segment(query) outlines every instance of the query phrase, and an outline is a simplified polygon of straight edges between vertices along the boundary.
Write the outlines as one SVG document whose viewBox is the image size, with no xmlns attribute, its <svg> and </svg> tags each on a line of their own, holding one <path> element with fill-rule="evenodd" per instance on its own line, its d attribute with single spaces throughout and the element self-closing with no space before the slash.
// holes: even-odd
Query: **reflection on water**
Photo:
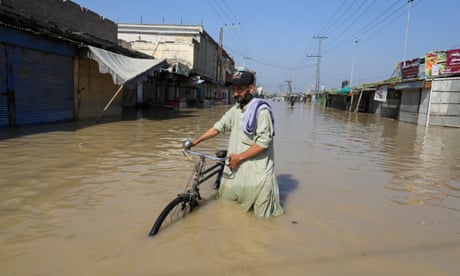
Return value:
<svg viewBox="0 0 460 276">
<path fill-rule="evenodd" d="M 217 201 L 207 204 L 189 217 L 153 240 L 144 238 L 161 208 L 181 190 L 189 179 L 194 159 L 183 155 L 180 149 L 183 139 L 197 136 L 211 126 L 226 110 L 226 105 L 206 109 L 166 110 L 145 111 L 142 118 L 134 113 L 126 120 L 33 127 L 0 132 L 0 270 L 9 275 L 61 275 L 75 270 L 87 275 L 110 275 L 114 273 L 148 275 L 153 271 L 172 274 L 190 270 L 194 272 L 232 272 L 247 275 L 264 272 L 265 265 L 277 262 L 283 272 L 305 271 L 306 266 L 319 265 L 299 259 L 317 256 L 332 256 L 338 252 L 343 255 L 362 246 L 383 250 L 391 245 L 396 252 L 401 239 L 417 244 L 427 237 L 408 238 L 402 233 L 387 237 L 382 233 L 381 243 L 371 238 L 379 231 L 368 225 L 375 220 L 385 222 L 390 229 L 413 219 L 427 223 L 439 219 L 439 213 L 445 218 L 440 224 L 457 230 L 460 205 L 460 148 L 457 144 L 460 134 L 458 129 L 430 127 L 426 133 L 424 128 L 368 114 L 349 113 L 317 106 L 297 104 L 293 109 L 284 103 L 274 103 L 276 134 L 275 139 L 276 167 L 282 202 L 287 214 L 275 220 L 261 221 L 241 212 L 237 206 L 227 202 Z M 388 256 L 376 262 L 385 272 L 440 272 L 438 266 L 406 267 Z M 211 153 L 226 146 L 227 135 L 201 143 L 198 150 Z M 448 265 L 442 271 L 455 271 L 455 255 L 446 250 L 432 261 Z M 319 273 L 337 273 L 344 265 L 332 268 L 317 267 Z M 172 260 L 182 257 L 188 261 L 179 269 Z M 407 208 L 425 206 L 423 213 Z M 452 239 L 458 242 L 460 233 L 453 233 Z M 345 271 L 355 271 L 351 261 Z M 255 268 L 248 267 L 248 262 L 260 265 Z M 435 233 L 445 228 L 429 230 Z M 179 253 L 173 248 L 181 248 L 183 252 Z"/>
<path fill-rule="evenodd" d="M 424 204 L 448 208 L 452 208 L 453 210 L 460 211 L 460 206 L 458 200 L 460 196 L 459 191 L 460 186 L 459 184 L 460 172 L 459 168 L 460 160 L 460 152 L 456 141 L 459 136 L 459 130 L 455 129 L 434 127 L 429 129 L 427 133 L 421 128 L 410 127 L 405 125 L 390 134 L 393 142 L 385 144 L 384 152 L 394 152 L 394 155 L 389 155 L 383 164 L 386 170 L 395 175 L 386 187 L 401 193 L 395 193 L 392 200 L 400 204 Z"/>
<path fill-rule="evenodd" d="M 460 130 L 453 128 L 431 127 L 427 131 L 422 127 L 389 119 L 378 118 L 373 114 L 363 114 L 345 113 L 333 110 L 321 113 L 314 113 L 314 110 L 302 110 L 305 114 L 299 118 L 299 109 L 292 110 L 292 114 L 286 113 L 284 118 L 287 122 L 284 130 L 290 132 L 282 141 L 296 146 L 300 143 L 306 143 L 312 153 L 319 151 L 319 155 L 328 161 L 331 167 L 338 166 L 364 173 L 374 170 L 383 170 L 392 178 L 384 184 L 386 189 L 394 191 L 388 199 L 401 205 L 424 204 L 448 208 L 460 211 L 460 204 L 458 200 L 460 196 L 460 148 L 457 143 L 460 136 Z"/>
</svg>

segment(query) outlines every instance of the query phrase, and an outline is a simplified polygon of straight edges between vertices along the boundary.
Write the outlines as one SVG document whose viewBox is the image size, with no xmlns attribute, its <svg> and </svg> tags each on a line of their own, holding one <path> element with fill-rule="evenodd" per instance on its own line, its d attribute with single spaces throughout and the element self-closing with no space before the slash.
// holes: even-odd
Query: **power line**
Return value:
<svg viewBox="0 0 460 276">
<path fill-rule="evenodd" d="M 387 24 L 386 24 L 380 28 L 375 32 L 371 34 L 371 35 L 367 37 L 366 41 L 368 41 L 373 37 L 377 35 L 384 29 L 392 24 L 395 24 L 393 23 L 397 21 L 395 20 L 401 17 L 405 14 L 405 10 L 402 10 L 398 13 L 394 13 Z M 415 8 L 415 5 L 414 6 Z"/>
<path fill-rule="evenodd" d="M 396 0 L 393 4 L 386 9 L 376 17 L 372 19 L 372 23 L 370 24 L 365 24 L 366 27 L 357 34 L 355 33 L 356 36 L 360 36 L 361 37 L 367 32 L 371 30 L 381 23 L 385 21 L 396 12 L 404 7 L 404 2 L 403 4 L 400 0 Z M 381 17 L 387 15 L 385 14 L 389 13 L 390 14 L 385 17 L 386 18 L 380 19 Z M 397 4 L 401 4 L 394 10 L 392 10 Z"/>
<path fill-rule="evenodd" d="M 226 8 L 230 13 L 236 20 L 236 22 L 240 23 L 240 21 L 238 17 L 234 14 L 231 8 L 226 2 L 227 1 L 223 0 L 222 1 L 226 7 Z"/>
<path fill-rule="evenodd" d="M 225 24 L 225 21 L 220 13 L 221 12 L 218 12 L 216 8 L 214 6 L 211 1 L 207 0 L 206 1 L 212 9 L 223 23 Z"/>
<path fill-rule="evenodd" d="M 248 47 L 246 38 L 243 31 L 243 28 L 238 28 L 235 33 L 234 35 L 232 31 L 231 37 L 232 36 L 236 40 L 238 45 L 242 45 L 241 46 L 240 48 L 247 54 L 249 54 L 249 49 Z M 222 3 L 225 5 L 226 9 L 235 20 L 236 20 L 237 24 L 241 26 L 241 22 L 240 20 L 235 14 L 232 9 L 227 3 L 225 0 L 222 0 Z M 237 35 L 240 31 L 241 35 Z"/>
<path fill-rule="evenodd" d="M 251 56 L 250 60 L 263 65 L 269 66 L 274 68 L 285 69 L 300 69 L 312 67 L 313 66 L 305 65 L 288 65 L 279 63 L 275 61 L 271 61 L 263 60 L 252 57 Z M 227 47 L 226 50 L 228 50 L 230 52 L 243 58 L 248 56 L 245 55 L 231 48 Z"/>
<path fill-rule="evenodd" d="M 339 24 L 337 23 L 342 19 L 347 17 L 344 16 L 348 10 L 352 8 L 355 2 L 356 1 L 351 1 L 348 6 L 344 8 L 345 4 L 349 1 L 348 0 L 344 0 L 341 4 L 336 10 L 333 15 L 328 21 L 321 29 L 322 30 L 318 33 L 326 33 L 331 29 L 335 29 L 338 24 L 339 27 L 343 24 Z M 304 52 L 308 53 L 312 52 L 315 45 L 314 40 L 311 40 L 310 44 L 306 47 L 306 51 Z M 340 14 L 340 16 L 336 16 Z"/>
<path fill-rule="evenodd" d="M 364 28 L 354 33 L 348 37 L 342 40 L 337 42 L 329 47 L 330 48 L 325 49 L 325 52 L 330 52 L 334 50 L 338 49 L 346 45 L 347 42 L 351 43 L 357 39 L 360 39 L 361 44 L 368 40 L 377 34 L 384 28 L 395 22 L 395 19 L 402 15 L 395 12 L 402 10 L 405 4 L 403 3 L 394 9 L 397 4 L 401 4 L 400 0 L 396 0 L 393 4 L 376 17 L 373 20 L 371 24 L 365 24 Z M 378 27 L 383 23 L 388 23 L 382 28 L 366 37 L 365 34 L 374 29 Z M 386 16 L 385 17 L 379 20 L 382 16 Z"/>
<path fill-rule="evenodd" d="M 369 6 L 365 7 L 359 15 L 355 16 L 354 17 L 353 15 L 354 19 L 339 35 L 334 37 L 334 39 L 330 42 L 331 44 L 335 42 L 348 31 L 350 27 L 351 27 L 362 18 L 365 13 L 376 3 L 376 0 L 374 0 Z M 356 13 L 364 5 L 366 1 L 365 1 L 353 12 Z M 350 18 L 352 18 L 351 16 Z"/>
<path fill-rule="evenodd" d="M 363 0 L 354 10 L 350 10 L 347 16 L 343 16 L 343 20 L 341 21 L 339 26 L 333 29 L 334 30 L 330 33 L 326 33 L 330 36 L 332 36 L 333 33 L 338 32 L 346 26 L 347 26 L 348 22 L 353 19 L 359 18 L 363 15 L 357 16 L 356 15 L 362 8 L 363 10 L 364 5 L 367 1 L 368 0 Z M 369 10 L 364 9 L 365 12 Z"/>
<path fill-rule="evenodd" d="M 321 30 L 321 33 L 324 33 L 329 30 L 328 26 L 337 15 L 340 10 L 341 10 L 344 5 L 348 0 L 344 0 L 337 10 L 336 10 L 334 14 L 326 24 Z"/>
<path fill-rule="evenodd" d="M 220 6 L 220 2 L 219 1 L 215 1 L 214 3 L 220 10 L 228 20 L 230 22 L 234 23 L 232 19 L 232 17 L 231 19 L 227 12 L 227 9 L 223 8 Z"/>
<path fill-rule="evenodd" d="M 327 33 L 330 29 L 335 29 L 337 25 L 339 27 L 343 24 L 339 24 L 340 20 L 342 20 L 342 19 L 347 17 L 345 16 L 344 16 L 348 10 L 350 10 L 352 8 L 356 1 L 351 1 L 351 3 L 345 8 L 341 14 L 334 22 L 331 26 L 326 29 L 323 33 Z M 346 3 L 342 3 L 341 8 L 344 4 Z"/>
<path fill-rule="evenodd" d="M 229 28 L 233 27 L 238 26 L 238 30 L 234 32 L 229 32 L 229 38 L 233 41 L 235 45 L 239 50 L 239 51 L 244 53 L 244 56 L 250 56 L 250 52 L 248 46 L 247 41 L 244 35 L 244 33 L 241 27 L 241 23 L 239 19 L 232 10 L 230 6 L 224 1 L 216 1 L 207 0 L 207 2 L 224 24 L 225 27 Z M 222 6 L 222 2 L 223 4 L 225 7 Z"/>
</svg>

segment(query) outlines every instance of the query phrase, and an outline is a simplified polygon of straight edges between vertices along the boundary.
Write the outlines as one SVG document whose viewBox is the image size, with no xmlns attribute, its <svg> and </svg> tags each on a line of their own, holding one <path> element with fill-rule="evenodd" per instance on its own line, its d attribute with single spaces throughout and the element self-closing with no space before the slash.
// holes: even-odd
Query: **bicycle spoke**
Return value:
<svg viewBox="0 0 460 276">
<path fill-rule="evenodd" d="M 185 216 L 189 213 L 190 213 L 190 205 L 186 202 L 182 202 L 184 203 L 180 204 L 173 209 L 168 216 L 168 220 L 170 221 L 170 224 L 179 219 Z"/>
<path fill-rule="evenodd" d="M 154 226 L 151 231 L 150 235 L 154 235 L 159 229 L 165 228 L 173 224 L 181 219 L 191 212 L 192 209 L 190 201 L 181 199 L 183 200 L 181 202 L 179 198 L 169 204 L 162 213 L 157 220 Z"/>
</svg>

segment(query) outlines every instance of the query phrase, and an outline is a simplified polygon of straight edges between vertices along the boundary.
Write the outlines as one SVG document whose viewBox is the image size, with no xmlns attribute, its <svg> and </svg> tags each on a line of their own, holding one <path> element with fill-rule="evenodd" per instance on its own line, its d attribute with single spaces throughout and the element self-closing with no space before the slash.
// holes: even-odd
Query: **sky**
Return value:
<svg viewBox="0 0 460 276">
<path fill-rule="evenodd" d="M 396 64 L 402 61 L 424 56 L 427 52 L 460 48 L 460 0 L 454 0 L 358 0 L 286 0 L 282 1 L 260 0 L 170 0 L 166 1 L 146 0 L 74 0 L 73 2 L 117 23 L 171 24 L 202 25 L 207 33 L 218 43 L 219 39 L 219 29 L 223 28 L 223 47 L 234 60 L 236 66 L 244 66 L 257 72 L 257 85 L 262 86 L 267 93 L 274 94 L 289 92 L 289 83 L 294 93 L 305 92 L 315 88 L 319 63 L 319 84 L 326 89 L 339 88 L 344 80 L 350 81 L 353 86 L 385 80 L 391 77 L 395 72 Z"/>
</svg>

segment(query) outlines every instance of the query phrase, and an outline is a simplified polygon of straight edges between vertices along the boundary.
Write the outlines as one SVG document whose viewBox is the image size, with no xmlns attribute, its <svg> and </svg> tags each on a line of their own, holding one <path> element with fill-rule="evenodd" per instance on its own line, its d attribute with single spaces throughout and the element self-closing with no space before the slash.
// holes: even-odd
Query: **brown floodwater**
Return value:
<svg viewBox="0 0 460 276">
<path fill-rule="evenodd" d="M 152 237 L 147 235 L 156 217 L 162 209 L 189 181 L 194 159 L 183 155 L 180 146 L 184 138 L 197 136 L 213 124 L 229 106 L 218 106 L 206 109 L 160 110 L 146 112 L 142 118 L 134 114 L 122 121 L 107 121 L 96 124 L 61 124 L 0 132 L 0 275 L 281 275 L 460 275 L 460 129 L 435 127 L 424 128 L 371 114 L 355 114 L 313 105 L 296 104 L 293 109 L 284 102 L 273 102 L 276 132 L 275 141 L 276 169 L 285 215 L 265 221 L 245 212 L 234 202 L 215 199 L 210 184 L 203 184 L 204 201 L 199 209 Z M 210 153 L 226 147 L 227 136 L 220 136 L 201 144 L 195 149 Z"/>
</svg>

